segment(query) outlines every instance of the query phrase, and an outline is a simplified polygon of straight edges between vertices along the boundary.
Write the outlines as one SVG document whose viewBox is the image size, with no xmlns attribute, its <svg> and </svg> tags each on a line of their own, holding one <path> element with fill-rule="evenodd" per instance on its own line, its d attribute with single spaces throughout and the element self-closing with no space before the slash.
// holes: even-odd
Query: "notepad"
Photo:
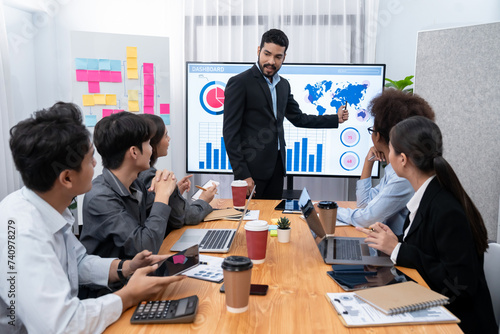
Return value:
<svg viewBox="0 0 500 334">
<path fill-rule="evenodd" d="M 356 297 L 357 297 L 388 315 L 414 311 L 436 306 L 445 305 L 449 303 L 449 298 L 431 290 L 414 282 L 405 282 L 399 284 L 373 288 L 355 292 Z"/>
<path fill-rule="evenodd" d="M 443 306 L 439 306 L 428 308 L 424 310 L 409 312 L 393 315 L 388 315 L 376 309 L 355 296 L 355 292 L 347 292 L 343 293 L 327 293 L 326 298 L 339 316 L 339 318 L 343 325 L 347 327 L 371 327 L 375 326 L 406 325 L 419 324 L 417 325 L 432 324 L 460 323 L 460 320 L 456 317 Z"/>
</svg>

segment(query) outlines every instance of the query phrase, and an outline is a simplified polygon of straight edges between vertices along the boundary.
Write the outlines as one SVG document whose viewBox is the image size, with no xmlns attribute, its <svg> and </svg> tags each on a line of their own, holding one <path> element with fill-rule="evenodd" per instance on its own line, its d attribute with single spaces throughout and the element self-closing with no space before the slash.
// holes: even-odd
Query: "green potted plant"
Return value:
<svg viewBox="0 0 500 334">
<path fill-rule="evenodd" d="M 413 88 L 406 88 L 409 86 L 413 85 L 413 81 L 411 80 L 415 77 L 413 75 L 409 76 L 408 76 L 401 80 L 395 81 L 388 78 L 384 78 L 387 82 L 384 87 L 391 88 L 392 88 L 400 90 L 409 94 L 413 94 Z"/>
<path fill-rule="evenodd" d="M 291 232 L 290 223 L 289 219 L 285 217 L 280 217 L 277 222 L 277 230 L 278 242 L 283 243 L 288 243 L 290 240 L 290 236 Z"/>
</svg>

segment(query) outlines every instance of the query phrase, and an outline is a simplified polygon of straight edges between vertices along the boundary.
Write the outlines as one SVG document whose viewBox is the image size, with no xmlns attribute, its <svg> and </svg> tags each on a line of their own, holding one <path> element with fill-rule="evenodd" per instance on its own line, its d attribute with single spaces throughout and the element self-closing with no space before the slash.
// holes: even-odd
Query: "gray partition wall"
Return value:
<svg viewBox="0 0 500 334">
<path fill-rule="evenodd" d="M 436 111 L 436 121 L 442 130 L 444 141 L 444 155 L 456 172 L 462 184 L 481 212 L 488 230 L 489 239 L 498 241 L 497 232 L 499 221 L 500 173 L 500 23 L 487 24 L 440 30 L 419 32 L 418 37 L 415 78 L 415 92 L 427 100 Z"/>
</svg>

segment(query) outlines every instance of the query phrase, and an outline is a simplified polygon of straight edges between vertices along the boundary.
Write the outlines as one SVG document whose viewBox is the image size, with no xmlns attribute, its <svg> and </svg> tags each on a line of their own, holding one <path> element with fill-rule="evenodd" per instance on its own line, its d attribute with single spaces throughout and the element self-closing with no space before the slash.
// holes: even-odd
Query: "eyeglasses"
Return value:
<svg viewBox="0 0 500 334">
<path fill-rule="evenodd" d="M 370 127 L 368 128 L 367 129 L 367 130 L 370 135 L 375 132 L 376 134 L 377 131 L 372 128 L 374 127 Z"/>
</svg>

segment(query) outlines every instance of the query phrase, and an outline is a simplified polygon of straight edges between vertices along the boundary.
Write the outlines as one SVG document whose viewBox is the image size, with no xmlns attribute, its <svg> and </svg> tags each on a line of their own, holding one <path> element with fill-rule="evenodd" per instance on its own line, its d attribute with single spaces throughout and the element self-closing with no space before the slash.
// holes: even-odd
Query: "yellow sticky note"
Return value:
<svg viewBox="0 0 500 334">
<path fill-rule="evenodd" d="M 94 103 L 97 105 L 105 105 L 106 103 L 106 99 L 104 94 L 94 94 Z"/>
<path fill-rule="evenodd" d="M 271 220 L 271 224 L 276 225 L 277 225 L 278 219 L 279 218 L 272 218 Z"/>
<path fill-rule="evenodd" d="M 138 70 L 136 69 L 127 69 L 127 78 L 130 79 L 138 79 Z"/>
<path fill-rule="evenodd" d="M 127 58 L 127 69 L 137 69 L 138 67 L 137 58 Z"/>
<path fill-rule="evenodd" d="M 82 95 L 83 103 L 84 106 L 93 106 L 95 105 L 94 100 L 94 96 L 92 95 Z"/>
<path fill-rule="evenodd" d="M 117 103 L 117 101 L 116 94 L 106 94 L 106 105 L 116 105 Z"/>
<path fill-rule="evenodd" d="M 138 101 L 139 99 L 138 90 L 128 90 L 128 100 L 131 101 Z"/>
<path fill-rule="evenodd" d="M 132 58 L 137 58 L 137 47 L 126 47 L 127 58 L 131 57 Z"/>
<path fill-rule="evenodd" d="M 139 110 L 139 101 L 128 101 L 128 103 L 129 111 L 134 112 L 138 112 Z"/>
</svg>

